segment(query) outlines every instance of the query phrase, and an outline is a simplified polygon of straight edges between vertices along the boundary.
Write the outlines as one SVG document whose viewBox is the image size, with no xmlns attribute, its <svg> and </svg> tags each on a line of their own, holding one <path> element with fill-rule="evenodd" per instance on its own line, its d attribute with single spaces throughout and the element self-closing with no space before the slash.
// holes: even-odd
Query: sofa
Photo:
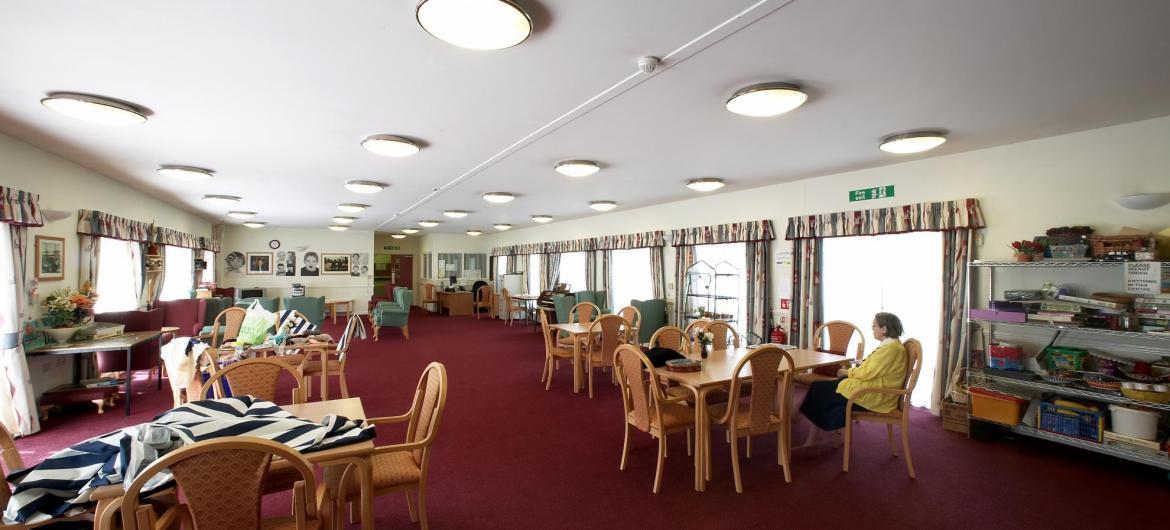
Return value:
<svg viewBox="0 0 1170 530">
<path fill-rule="evenodd" d="M 315 297 L 300 296 L 298 297 L 282 297 L 281 302 L 284 310 L 295 310 L 301 313 L 315 326 L 320 328 L 325 317 L 325 296 Z"/>
<path fill-rule="evenodd" d="M 179 300 L 160 301 L 156 300 L 152 305 L 152 309 L 161 309 L 163 313 L 163 326 L 170 327 L 178 327 L 177 336 L 197 336 L 204 325 L 206 315 L 207 299 L 177 299 Z"/>
<path fill-rule="evenodd" d="M 644 344 L 649 342 L 651 336 L 659 329 L 667 325 L 666 299 L 650 299 L 645 301 L 633 300 L 630 301 L 630 305 L 639 310 L 642 320 L 639 329 L 638 339 L 640 343 Z"/>
<path fill-rule="evenodd" d="M 405 288 L 399 288 L 394 291 L 395 298 L 393 302 L 386 301 L 378 303 L 375 307 L 372 316 L 375 342 L 379 339 L 379 329 L 384 326 L 401 328 L 405 339 L 409 339 L 408 321 L 413 299 L 413 292 Z"/>
<path fill-rule="evenodd" d="M 132 365 L 127 368 L 125 353 L 120 351 L 96 353 L 97 368 L 99 373 L 143 370 L 152 370 L 156 368 L 160 369 L 158 383 L 161 389 L 161 370 L 160 341 L 150 340 L 134 346 L 131 351 Z M 111 312 L 96 314 L 93 320 L 100 322 L 123 324 L 125 332 L 160 330 L 164 324 L 164 309 L 158 308 L 147 311 L 137 311 Z"/>
</svg>

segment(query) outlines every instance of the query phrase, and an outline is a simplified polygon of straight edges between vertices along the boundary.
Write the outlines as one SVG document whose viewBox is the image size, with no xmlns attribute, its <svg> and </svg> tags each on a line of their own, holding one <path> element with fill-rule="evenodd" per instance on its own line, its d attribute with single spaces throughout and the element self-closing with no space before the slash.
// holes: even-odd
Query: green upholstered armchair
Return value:
<svg viewBox="0 0 1170 530">
<path fill-rule="evenodd" d="M 579 291 L 574 294 L 576 302 L 577 303 L 587 302 L 592 303 L 600 308 L 602 314 L 608 314 L 612 312 L 612 308 L 608 308 L 607 297 L 607 292 L 603 290 L 596 290 L 592 291 Z"/>
<path fill-rule="evenodd" d="M 666 301 L 663 299 L 652 299 L 643 301 L 635 300 L 631 300 L 630 305 L 636 308 L 640 312 L 642 320 L 639 330 L 638 342 L 643 344 L 648 342 L 653 334 L 659 329 L 667 325 Z"/>
<path fill-rule="evenodd" d="M 286 310 L 295 310 L 301 313 L 315 326 L 320 327 L 325 317 L 325 297 L 309 297 L 302 296 L 298 297 L 282 297 L 282 307 Z"/>
<path fill-rule="evenodd" d="M 248 308 L 251 304 L 253 300 L 259 300 L 260 305 L 265 309 L 272 312 L 276 312 L 278 308 L 278 303 L 279 301 L 277 297 L 257 297 L 253 298 L 240 298 L 235 304 L 236 307 Z"/>
<path fill-rule="evenodd" d="M 570 312 L 573 306 L 577 303 L 575 297 L 571 295 L 554 295 L 553 299 L 553 303 L 556 315 L 556 323 L 565 323 L 571 321 Z"/>
<path fill-rule="evenodd" d="M 408 323 L 410 310 L 413 300 L 413 292 L 407 288 L 395 289 L 395 302 L 386 301 L 380 302 L 375 306 L 372 316 L 375 342 L 379 337 L 379 329 L 384 326 L 401 328 L 404 336 L 408 341 L 409 337 Z"/>
</svg>

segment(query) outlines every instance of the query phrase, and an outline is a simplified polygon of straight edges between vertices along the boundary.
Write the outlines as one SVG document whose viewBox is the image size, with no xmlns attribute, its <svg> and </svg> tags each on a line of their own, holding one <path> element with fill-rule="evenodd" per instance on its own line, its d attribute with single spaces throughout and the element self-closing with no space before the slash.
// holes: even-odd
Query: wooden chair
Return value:
<svg viewBox="0 0 1170 530">
<path fill-rule="evenodd" d="M 650 348 L 659 347 L 669 348 L 684 354 L 689 353 L 689 345 L 685 333 L 682 329 L 675 326 L 664 326 L 656 331 L 651 337 L 648 344 Z"/>
<path fill-rule="evenodd" d="M 690 432 L 695 426 L 695 413 L 682 399 L 666 397 L 655 371 L 650 361 L 637 346 L 625 344 L 618 346 L 614 358 L 614 364 L 621 390 L 625 415 L 623 448 L 619 469 L 625 471 L 629 447 L 630 425 L 658 440 L 657 466 L 652 492 L 660 493 L 664 458 L 666 454 L 666 436 L 678 432 L 686 432 L 688 455 L 691 455 Z"/>
<path fill-rule="evenodd" d="M 425 310 L 429 311 L 428 306 L 433 305 L 435 308 L 433 312 L 440 312 L 440 302 L 435 294 L 435 285 L 432 283 L 424 283 L 424 298 L 421 302 L 421 305 Z"/>
<path fill-rule="evenodd" d="M 686 337 L 689 342 L 689 347 L 690 351 L 698 351 L 700 343 L 697 339 L 698 333 L 705 332 L 707 326 L 713 321 L 710 319 L 702 318 L 693 321 L 687 325 L 684 331 Z"/>
<path fill-rule="evenodd" d="M 407 435 L 404 443 L 377 447 L 372 458 L 374 494 L 380 496 L 401 491 L 406 493 L 408 507 L 412 522 L 420 522 L 423 530 L 428 528 L 425 500 L 431 445 L 435 438 L 445 407 L 448 387 L 447 376 L 444 365 L 433 361 L 425 368 L 417 386 L 411 409 L 402 415 L 367 419 L 368 424 L 378 425 L 407 422 Z M 339 472 L 337 465 L 325 469 L 326 481 L 337 480 L 339 505 L 344 502 L 350 502 L 351 514 L 354 503 L 360 502 L 360 486 L 356 469 L 351 465 Z M 410 498 L 410 490 L 417 491 L 417 514 Z"/>
<path fill-rule="evenodd" d="M 619 310 L 618 314 L 627 320 L 630 324 L 630 338 L 633 344 L 638 344 L 639 333 L 642 320 L 641 313 L 636 307 L 631 306 L 627 306 Z"/>
<path fill-rule="evenodd" d="M 227 342 L 234 341 L 238 336 L 246 313 L 245 309 L 237 307 L 229 307 L 218 314 L 213 322 L 210 340 L 211 348 L 217 348 Z"/>
<path fill-rule="evenodd" d="M 332 350 L 309 351 L 306 355 L 304 361 L 299 364 L 298 371 L 305 380 L 305 394 L 306 400 L 312 393 L 312 377 L 319 375 L 321 380 L 321 400 L 329 400 L 327 377 L 337 375 L 343 399 L 349 397 L 345 372 L 348 350 L 358 331 L 358 327 L 362 325 L 360 315 L 349 316 L 345 330 L 338 340 L 336 349 Z"/>
<path fill-rule="evenodd" d="M 600 308 L 596 305 L 590 302 L 581 302 L 572 306 L 569 313 L 569 317 L 570 321 L 574 321 L 584 326 L 589 326 L 601 313 Z M 562 345 L 567 345 L 571 347 L 574 337 L 570 336 L 562 336 L 558 338 L 558 343 Z"/>
<path fill-rule="evenodd" d="M 493 307 L 493 288 L 487 284 L 480 286 L 475 295 L 480 299 L 474 302 L 473 307 L 477 320 L 479 319 L 481 313 L 480 309 L 487 309 L 490 318 Z"/>
<path fill-rule="evenodd" d="M 501 290 L 502 303 L 504 305 L 505 321 L 511 327 L 515 313 L 520 312 L 527 314 L 527 305 L 521 301 L 514 300 L 511 296 L 511 294 L 507 288 Z"/>
<path fill-rule="evenodd" d="M 258 358 L 235 362 L 215 372 L 202 386 L 199 395 L 204 397 L 210 389 L 216 397 L 221 397 L 225 393 L 219 380 L 226 380 L 233 396 L 250 395 L 258 399 L 275 402 L 278 381 L 281 373 L 286 372 L 295 378 L 296 386 L 292 393 L 292 404 L 305 403 L 306 395 L 302 377 L 294 367 L 277 358 Z"/>
<path fill-rule="evenodd" d="M 121 499 L 122 526 L 123 530 L 161 530 L 174 528 L 181 524 L 183 528 L 246 529 L 329 529 L 333 527 L 329 487 L 318 484 L 310 463 L 299 453 L 283 444 L 255 437 L 233 436 L 202 441 L 177 449 L 152 463 L 130 483 Z M 299 473 L 299 478 L 293 489 L 293 516 L 261 519 L 262 486 L 275 456 Z M 185 502 L 164 507 L 141 503 L 139 496 L 147 482 L 161 472 L 169 469 Z M 97 525 L 98 530 L 114 530 L 114 525 L 107 523 Z"/>
<path fill-rule="evenodd" d="M 813 350 L 845 355 L 853 335 L 855 334 L 859 337 L 855 357 L 859 361 L 863 358 L 865 343 L 864 333 L 856 326 L 846 321 L 836 320 L 822 324 L 815 330 L 811 345 Z M 837 380 L 836 371 L 841 368 L 849 365 L 835 365 L 808 372 L 795 374 L 795 383 L 807 385 L 817 381 Z M 823 341 L 827 333 L 828 346 L 823 348 Z"/>
<path fill-rule="evenodd" d="M 546 391 L 550 389 L 552 373 L 556 362 L 560 359 L 565 359 L 571 361 L 573 357 L 573 348 L 560 345 L 555 341 L 548 322 L 548 313 L 541 311 L 539 316 L 541 324 L 545 349 L 545 358 L 544 367 L 541 381 L 546 383 Z"/>
<path fill-rule="evenodd" d="M 593 399 L 593 373 L 595 368 L 600 367 L 604 369 L 613 366 L 612 360 L 618 345 L 629 344 L 630 322 L 620 315 L 611 315 L 599 316 L 590 326 L 583 351 L 586 352 L 585 359 L 585 368 L 588 375 L 589 397 Z"/>
<path fill-rule="evenodd" d="M 896 423 L 900 426 L 902 443 L 908 474 L 912 480 L 917 477 L 913 466 L 908 438 L 909 428 L 910 400 L 921 370 L 922 347 L 918 340 L 910 338 L 904 344 L 907 353 L 906 364 L 906 376 L 902 389 L 866 388 L 856 391 L 846 404 L 846 420 L 844 434 L 844 457 L 843 470 L 848 473 L 853 421 L 866 421 L 886 424 L 892 454 L 896 457 L 898 453 L 894 439 L 893 427 Z M 897 409 L 888 413 L 881 413 L 865 411 L 853 411 L 854 400 L 861 396 L 873 393 L 899 396 Z"/>
<path fill-rule="evenodd" d="M 777 462 L 784 469 L 785 482 L 791 482 L 790 463 L 790 429 L 791 421 L 788 403 L 791 399 L 792 370 L 778 371 L 783 362 L 789 367 L 794 366 L 791 357 L 786 351 L 775 345 L 757 347 L 741 358 L 734 368 L 729 400 L 725 403 L 709 405 L 708 411 L 713 424 L 728 430 L 732 441 L 730 447 L 733 472 L 737 493 L 742 493 L 738 452 L 738 438 L 743 437 L 748 438 L 748 455 L 750 459 L 750 436 L 774 432 L 778 433 Z M 747 404 L 741 401 L 744 385 L 742 370 L 749 365 L 751 369 L 752 389 Z M 708 454 L 707 463 L 709 473 L 710 459 Z"/>
<path fill-rule="evenodd" d="M 712 343 L 715 349 L 725 349 L 729 344 L 736 348 L 740 347 L 740 340 L 737 332 L 728 322 L 720 320 L 713 320 L 706 325 L 705 331 L 713 333 L 714 337 Z"/>
</svg>

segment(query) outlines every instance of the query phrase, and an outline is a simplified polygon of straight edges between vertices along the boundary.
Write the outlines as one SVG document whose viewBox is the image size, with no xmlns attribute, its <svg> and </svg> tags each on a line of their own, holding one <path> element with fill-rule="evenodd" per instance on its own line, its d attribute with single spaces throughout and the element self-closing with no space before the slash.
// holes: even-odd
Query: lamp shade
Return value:
<svg viewBox="0 0 1170 530">
<path fill-rule="evenodd" d="M 1116 199 L 1116 203 L 1125 208 L 1133 210 L 1147 210 L 1162 207 L 1170 202 L 1170 193 L 1153 193 L 1151 194 L 1139 194 L 1127 195 Z"/>
</svg>

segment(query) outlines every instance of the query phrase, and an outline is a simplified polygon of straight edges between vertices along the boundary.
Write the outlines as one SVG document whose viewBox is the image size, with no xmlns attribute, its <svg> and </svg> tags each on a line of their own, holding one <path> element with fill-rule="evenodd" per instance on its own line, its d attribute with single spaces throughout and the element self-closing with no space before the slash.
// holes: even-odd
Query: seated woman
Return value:
<svg viewBox="0 0 1170 530">
<path fill-rule="evenodd" d="M 890 313 L 877 313 L 872 324 L 873 337 L 881 343 L 860 365 L 837 372 L 842 378 L 835 381 L 819 381 L 811 384 L 799 411 L 808 421 L 809 435 L 802 447 L 815 446 L 819 431 L 836 431 L 845 427 L 845 408 L 850 397 L 859 390 L 866 388 L 879 388 L 900 389 L 904 383 L 906 351 L 899 338 L 903 332 L 902 324 L 897 316 Z M 865 410 L 883 413 L 895 410 L 899 396 L 870 393 L 862 396 L 854 404 L 854 410 Z"/>
</svg>

